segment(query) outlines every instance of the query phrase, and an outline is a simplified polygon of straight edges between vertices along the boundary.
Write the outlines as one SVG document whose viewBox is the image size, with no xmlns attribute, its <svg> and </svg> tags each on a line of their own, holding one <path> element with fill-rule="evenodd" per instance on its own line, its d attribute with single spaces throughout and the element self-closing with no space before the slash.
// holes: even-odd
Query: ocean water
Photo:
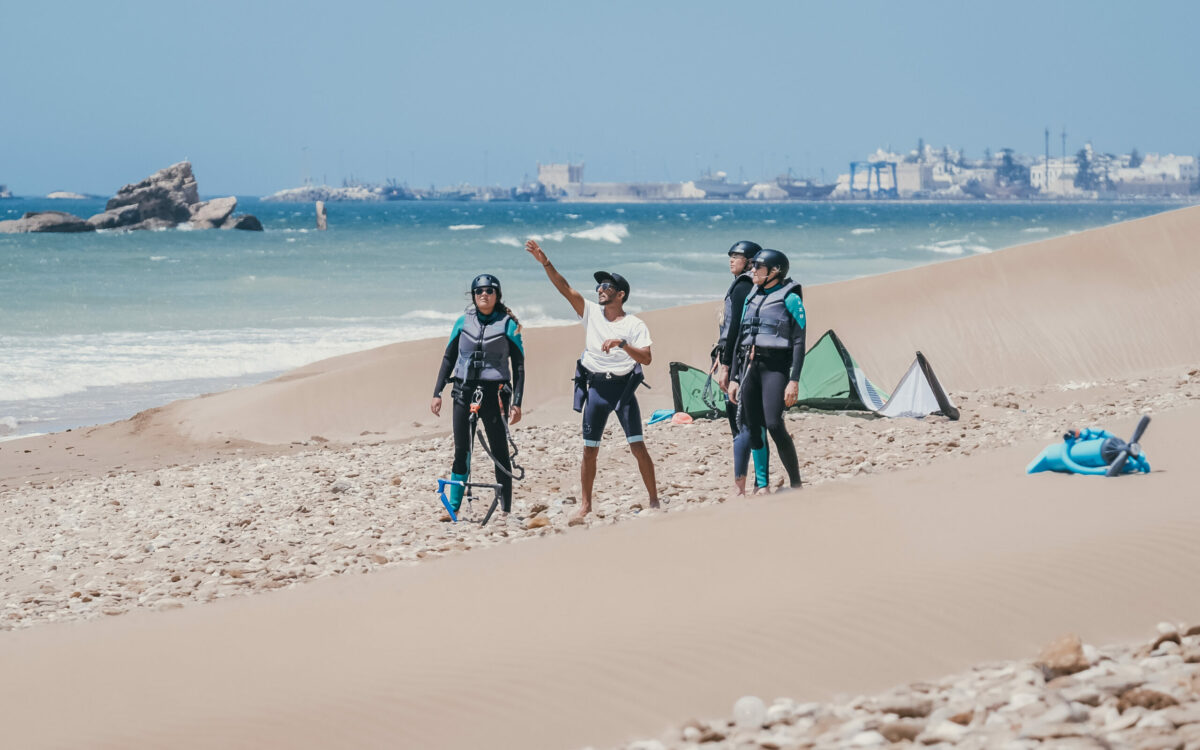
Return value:
<svg viewBox="0 0 1200 750">
<path fill-rule="evenodd" d="M 527 327 L 572 323 L 574 315 L 521 246 L 534 236 L 573 285 L 590 293 L 594 269 L 614 270 L 629 278 L 632 288 L 629 309 L 633 312 L 720 298 L 729 282 L 726 251 L 735 240 L 750 239 L 789 254 L 793 276 L 807 285 L 860 277 L 994 250 L 1172 209 L 1175 204 L 636 204 L 390 203 L 329 205 L 329 231 L 317 233 L 311 204 L 276 204 L 243 198 L 238 210 L 259 216 L 266 232 L 175 230 L 127 233 L 0 235 L 0 439 L 115 420 L 176 399 L 254 383 L 318 359 L 402 340 L 445 335 L 468 302 L 467 287 L 476 274 L 489 271 L 501 279 L 506 299 Z M 85 217 L 103 209 L 103 201 L 0 200 L 0 219 L 18 218 L 24 211 L 63 210 Z M 437 363 L 426 363 L 432 384 Z"/>
</svg>

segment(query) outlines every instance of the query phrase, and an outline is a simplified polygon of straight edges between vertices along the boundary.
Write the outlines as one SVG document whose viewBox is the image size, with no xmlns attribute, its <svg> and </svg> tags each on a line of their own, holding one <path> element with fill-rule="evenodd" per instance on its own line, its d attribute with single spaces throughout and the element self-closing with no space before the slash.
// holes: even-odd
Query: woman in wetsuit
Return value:
<svg viewBox="0 0 1200 750">
<path fill-rule="evenodd" d="M 506 513 L 511 510 L 512 488 L 511 464 L 504 418 L 514 425 L 520 420 L 524 377 L 524 355 L 519 323 L 510 309 L 503 304 L 499 279 L 489 274 L 476 276 L 471 285 L 472 303 L 454 325 L 438 374 L 431 406 L 432 414 L 440 416 L 443 388 L 452 381 L 454 454 L 451 479 L 463 483 L 468 475 L 472 438 L 469 425 L 470 407 L 477 391 L 482 394 L 479 413 L 489 446 L 494 454 L 496 480 L 503 488 L 501 510 Z M 464 487 L 450 484 L 449 502 L 457 514 L 464 494 Z M 450 513 L 444 513 L 441 520 L 451 521 Z"/>
<path fill-rule="evenodd" d="M 730 400 L 740 403 L 740 415 L 748 427 L 751 445 L 755 450 L 764 446 L 762 427 L 770 434 L 793 489 L 801 486 L 796 449 L 783 421 L 783 410 L 797 403 L 798 383 L 805 353 L 805 316 L 801 286 L 788 278 L 789 262 L 784 254 L 776 250 L 764 249 L 755 256 L 751 264 L 754 289 L 746 301 L 739 327 L 735 359 L 729 391 Z"/>
<path fill-rule="evenodd" d="M 720 319 L 719 336 L 714 352 L 719 361 L 718 382 L 722 390 L 727 392 L 731 378 L 731 369 L 737 349 L 737 338 L 745 302 L 753 289 L 751 262 L 756 254 L 762 250 L 761 245 L 748 241 L 738 241 L 728 251 L 730 270 L 734 278 L 725 295 L 723 312 Z M 735 495 L 746 495 L 746 480 L 751 454 L 754 458 L 755 474 L 754 494 L 765 494 L 768 490 L 769 478 L 769 449 L 764 445 L 752 452 L 748 427 L 737 422 L 737 404 L 726 400 L 725 408 L 733 439 Z"/>
</svg>

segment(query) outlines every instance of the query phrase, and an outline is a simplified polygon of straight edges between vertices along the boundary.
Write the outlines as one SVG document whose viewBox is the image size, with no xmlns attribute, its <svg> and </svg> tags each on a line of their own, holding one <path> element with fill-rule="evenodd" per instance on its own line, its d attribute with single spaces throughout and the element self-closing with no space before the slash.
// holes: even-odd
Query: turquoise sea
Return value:
<svg viewBox="0 0 1200 750">
<path fill-rule="evenodd" d="M 329 231 L 317 233 L 312 205 L 267 203 L 245 197 L 237 210 L 258 215 L 266 232 L 172 230 L 128 233 L 0 235 L 0 439 L 116 420 L 175 399 L 257 382 L 310 361 L 401 340 L 444 335 L 468 302 L 466 291 L 472 276 L 487 271 L 501 278 L 506 300 L 528 326 L 572 323 L 571 311 L 546 282 L 541 268 L 521 248 L 526 237 L 537 238 L 570 282 L 584 290 L 592 287 L 591 271 L 605 268 L 624 274 L 633 285 L 629 308 L 638 311 L 719 298 L 728 283 L 726 250 L 735 240 L 750 239 L 789 253 L 794 277 L 806 284 L 830 282 L 976 254 L 1168 210 L 1177 204 L 908 204 L 886 203 L 691 204 L 337 203 L 329 205 Z M 103 201 L 14 199 L 0 201 L 0 220 L 39 210 L 63 210 L 85 217 L 103 209 Z M 431 384 L 437 364 L 428 363 Z"/>
</svg>

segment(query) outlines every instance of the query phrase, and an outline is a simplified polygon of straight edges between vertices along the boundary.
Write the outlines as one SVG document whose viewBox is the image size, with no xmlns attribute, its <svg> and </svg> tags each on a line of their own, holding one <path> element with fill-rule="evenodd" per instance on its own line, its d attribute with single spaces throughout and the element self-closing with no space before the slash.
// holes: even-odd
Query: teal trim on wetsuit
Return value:
<svg viewBox="0 0 1200 750">
<path fill-rule="evenodd" d="M 518 330 L 519 327 L 516 321 L 510 318 L 507 324 L 506 331 L 507 338 L 513 343 L 522 354 L 524 354 L 522 337 Z M 495 315 L 495 311 L 492 316 L 488 316 L 490 320 Z M 481 320 L 483 319 L 481 315 Z"/>
<path fill-rule="evenodd" d="M 789 294 L 785 300 L 785 307 L 791 313 L 793 318 L 801 328 L 806 328 L 806 315 L 803 303 L 799 294 Z"/>
<path fill-rule="evenodd" d="M 465 315 L 460 315 L 453 327 L 448 341 L 454 341 L 457 336 L 459 335 L 465 324 Z"/>
<path fill-rule="evenodd" d="M 751 449 L 755 471 L 755 481 L 756 487 L 767 487 L 769 482 L 769 449 L 767 446 L 765 434 L 763 440 L 763 447 L 758 449 Z"/>
</svg>

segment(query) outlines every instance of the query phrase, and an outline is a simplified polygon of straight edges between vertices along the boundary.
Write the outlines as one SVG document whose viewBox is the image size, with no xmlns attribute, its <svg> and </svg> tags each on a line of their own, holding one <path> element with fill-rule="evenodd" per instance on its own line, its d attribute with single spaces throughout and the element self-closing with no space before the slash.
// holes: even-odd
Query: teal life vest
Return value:
<svg viewBox="0 0 1200 750">
<path fill-rule="evenodd" d="M 746 348 L 752 346 L 782 349 L 793 347 L 798 340 L 802 328 L 786 307 L 786 299 L 794 290 L 798 295 L 801 285 L 787 278 L 778 287 L 765 294 L 761 288 L 756 288 L 747 300 L 741 323 L 739 335 L 739 346 Z"/>
<path fill-rule="evenodd" d="M 471 305 L 466 309 L 462 327 L 459 332 L 458 356 L 452 377 L 462 383 L 471 381 L 509 382 L 511 378 L 509 359 L 509 342 L 507 332 L 510 316 L 504 313 L 486 322 L 481 319 L 475 307 Z"/>
</svg>

